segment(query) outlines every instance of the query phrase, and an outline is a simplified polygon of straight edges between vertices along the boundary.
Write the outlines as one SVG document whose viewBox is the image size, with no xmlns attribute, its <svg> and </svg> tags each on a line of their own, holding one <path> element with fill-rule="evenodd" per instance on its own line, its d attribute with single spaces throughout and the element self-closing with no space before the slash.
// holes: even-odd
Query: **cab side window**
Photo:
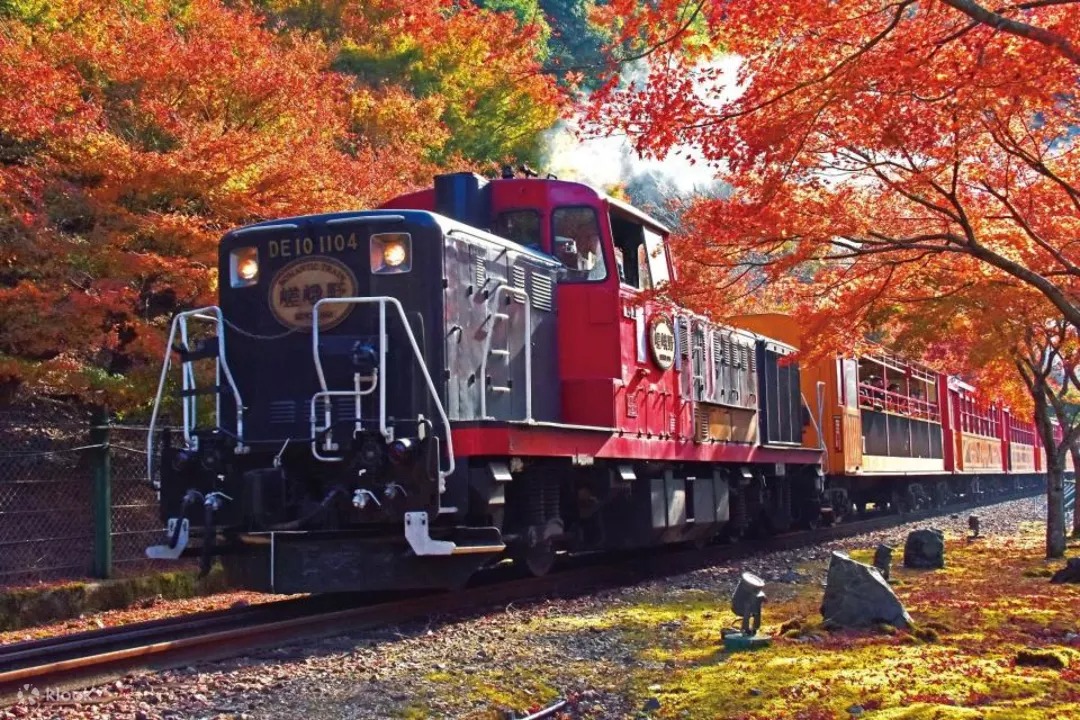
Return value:
<svg viewBox="0 0 1080 720">
<path fill-rule="evenodd" d="M 553 231 L 552 254 L 568 268 L 567 281 L 601 281 L 607 279 L 608 273 L 602 248 L 599 223 L 596 211 L 589 207 L 562 207 L 555 210 L 552 215 Z"/>
<path fill-rule="evenodd" d="M 613 211 L 609 216 L 621 284 L 640 290 L 649 290 L 669 280 L 663 246 L 663 237 L 643 226 L 640 222 Z"/>
<path fill-rule="evenodd" d="M 496 219 L 493 233 L 524 246 L 537 250 L 541 250 L 541 237 L 540 214 L 534 210 L 513 210 L 499 213 Z"/>
</svg>

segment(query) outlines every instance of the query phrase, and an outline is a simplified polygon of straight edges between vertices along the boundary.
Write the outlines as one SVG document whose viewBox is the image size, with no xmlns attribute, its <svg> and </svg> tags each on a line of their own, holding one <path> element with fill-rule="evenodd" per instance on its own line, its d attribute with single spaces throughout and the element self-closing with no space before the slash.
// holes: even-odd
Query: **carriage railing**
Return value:
<svg viewBox="0 0 1080 720">
<path fill-rule="evenodd" d="M 427 367 L 415 336 L 398 299 L 386 296 L 356 297 L 324 298 L 314 304 L 312 312 L 312 346 L 313 358 L 320 389 L 311 399 L 311 428 L 313 453 L 318 456 L 318 440 L 321 434 L 331 432 L 331 421 L 327 419 L 325 427 L 319 424 L 318 405 L 323 404 L 325 417 L 329 418 L 329 406 L 333 397 L 354 397 L 358 407 L 361 396 L 377 392 L 379 433 L 390 443 L 393 439 L 393 428 L 387 425 L 386 381 L 387 369 L 386 362 L 388 338 L 387 331 L 387 305 L 392 306 L 402 326 L 445 431 L 447 462 L 444 470 L 441 456 L 439 462 L 440 493 L 445 490 L 445 478 L 454 472 L 455 464 L 450 424 L 447 414 Z M 376 374 L 369 378 L 354 378 L 354 388 L 350 390 L 332 390 L 328 387 L 321 359 L 319 344 L 319 311 L 322 306 L 331 304 L 350 305 L 378 305 L 378 338 Z M 341 461 L 340 457 L 322 457 L 329 461 Z M 367 380 L 367 387 L 361 383 Z"/>
<path fill-rule="evenodd" d="M 999 425 L 994 408 L 984 412 L 977 408 L 971 409 L 961 406 L 959 413 L 961 431 L 996 438 L 1000 436 Z"/>
<path fill-rule="evenodd" d="M 236 453 L 241 454 L 248 450 L 244 442 L 244 408 L 240 393 L 227 362 L 223 316 L 219 306 L 207 307 L 178 313 L 172 320 L 147 434 L 147 479 L 156 486 L 153 467 L 155 430 L 174 352 L 181 358 L 181 382 L 182 432 L 187 449 L 197 449 L 198 438 L 194 434 L 198 421 L 197 396 L 205 391 L 197 386 L 194 364 L 200 360 L 214 358 L 214 387 L 208 391 L 215 397 L 215 423 L 218 428 L 222 427 L 221 393 L 227 389 L 233 396 L 236 412 Z M 212 324 L 214 348 L 201 350 L 192 347 L 189 319 Z M 222 378 L 227 382 L 227 388 L 222 386 Z M 179 335 L 180 346 L 175 345 Z"/>
<path fill-rule="evenodd" d="M 1009 425 L 1010 442 L 1034 446 L 1035 444 L 1035 432 L 1033 428 L 1030 424 L 1015 420 L 1010 417 L 1008 421 Z"/>
<path fill-rule="evenodd" d="M 860 408 L 880 412 L 888 412 L 903 415 L 922 420 L 940 423 L 940 411 L 937 403 L 917 397 L 879 387 L 868 383 L 859 383 L 858 387 Z"/>
</svg>

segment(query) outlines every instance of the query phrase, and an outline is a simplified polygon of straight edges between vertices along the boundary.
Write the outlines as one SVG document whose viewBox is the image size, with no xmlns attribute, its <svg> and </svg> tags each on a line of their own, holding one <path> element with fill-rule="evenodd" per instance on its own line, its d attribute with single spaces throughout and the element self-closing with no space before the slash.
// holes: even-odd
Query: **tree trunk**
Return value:
<svg viewBox="0 0 1080 720">
<path fill-rule="evenodd" d="M 1049 389 L 1037 377 L 1033 394 L 1035 405 L 1035 421 L 1046 453 L 1047 499 L 1046 557 L 1052 559 L 1064 557 L 1066 548 L 1063 471 L 1065 452 L 1065 448 L 1059 448 L 1055 439 L 1049 413 L 1049 403 L 1045 393 Z"/>
<path fill-rule="evenodd" d="M 1052 454 L 1057 454 L 1047 451 L 1047 496 L 1048 504 L 1047 515 L 1046 558 L 1064 558 L 1066 548 L 1065 517 L 1064 508 L 1064 475 L 1061 463 L 1050 460 Z"/>
<path fill-rule="evenodd" d="M 1080 537 L 1080 495 L 1074 495 L 1072 533 L 1074 537 Z M 1070 448 L 1071 455 L 1073 462 L 1073 472 L 1074 488 L 1077 487 L 1075 483 L 1080 472 L 1080 448 L 1073 444 Z"/>
</svg>

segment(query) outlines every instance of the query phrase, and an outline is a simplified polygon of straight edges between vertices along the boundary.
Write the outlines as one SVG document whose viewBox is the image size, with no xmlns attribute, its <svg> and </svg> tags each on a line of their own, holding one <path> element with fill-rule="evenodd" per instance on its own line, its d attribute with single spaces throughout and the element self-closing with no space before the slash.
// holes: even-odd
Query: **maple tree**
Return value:
<svg viewBox="0 0 1080 720">
<path fill-rule="evenodd" d="M 1048 473 L 1047 555 L 1060 558 L 1065 553 L 1064 476 L 1067 456 L 1074 453 L 1080 433 L 1080 420 L 1073 404 L 1080 389 L 1080 349 L 1075 328 L 1061 317 L 1048 316 L 1049 305 L 1037 291 L 1016 281 L 998 283 L 970 284 L 945 296 L 928 296 L 909 304 L 897 304 L 878 318 L 880 330 L 888 334 L 891 344 L 946 368 L 969 368 L 966 378 L 1009 407 L 1014 416 L 1033 417 L 1044 447 Z"/>
<path fill-rule="evenodd" d="M 396 85 L 427 104 L 434 125 L 446 128 L 440 142 L 428 142 L 424 155 L 432 161 L 453 165 L 457 158 L 478 163 L 498 163 L 512 159 L 535 162 L 542 150 L 542 132 L 554 125 L 566 97 L 553 78 L 541 72 L 549 29 L 537 9 L 503 2 L 490 10 L 449 0 L 416 3 L 409 0 L 373 0 L 364 3 L 316 2 L 309 0 L 263 0 L 264 9 L 293 27 L 318 33 L 332 49 L 334 70 L 347 74 L 369 86 Z"/>
<path fill-rule="evenodd" d="M 811 353 L 857 346 L 866 333 L 905 315 L 941 342 L 966 346 L 989 367 L 1004 367 L 1015 376 L 1025 348 L 1012 327 L 1004 340 L 990 330 L 987 312 L 966 314 L 961 325 L 933 319 L 922 307 L 934 300 L 980 295 L 993 314 L 1007 313 L 1013 298 L 1023 298 L 1027 325 L 1063 319 L 1075 331 L 1080 323 L 1080 169 L 1076 161 L 1080 25 L 1080 3 L 1048 0 L 985 7 L 969 0 L 754 3 L 748 0 L 638 3 L 616 0 L 605 7 L 622 53 L 627 46 L 650 59 L 646 83 L 609 83 L 594 96 L 589 115 L 595 133 L 626 133 L 640 153 L 659 157 L 683 145 L 731 184 L 726 197 L 699 200 L 688 212 L 677 250 L 685 269 L 668 293 L 699 310 L 721 317 L 747 309 L 783 309 L 797 314 L 807 326 Z M 739 57 L 737 77 L 727 77 L 717 61 L 721 50 Z M 1050 400 L 1037 394 L 1025 404 Z"/>
<path fill-rule="evenodd" d="M 536 50 L 513 16 L 450 4 L 302 2 L 255 6 L 211 0 L 25 1 L 0 4 L 0 221 L 0 397 L 27 389 L 131 408 L 146 402 L 164 350 L 162 329 L 176 309 L 213 301 L 217 241 L 229 228 L 265 218 L 376 205 L 391 196 L 426 185 L 442 167 L 503 159 L 502 154 L 529 147 L 556 116 L 562 97 L 553 79 L 537 76 L 500 95 L 498 86 L 539 67 Z M 353 71 L 346 60 L 366 52 L 382 70 L 371 78 Z M 336 33 L 306 31 L 302 22 L 343 22 Z M 394 52 L 410 61 L 404 69 L 388 70 Z M 521 121 L 518 136 L 500 131 L 516 115 Z"/>
</svg>

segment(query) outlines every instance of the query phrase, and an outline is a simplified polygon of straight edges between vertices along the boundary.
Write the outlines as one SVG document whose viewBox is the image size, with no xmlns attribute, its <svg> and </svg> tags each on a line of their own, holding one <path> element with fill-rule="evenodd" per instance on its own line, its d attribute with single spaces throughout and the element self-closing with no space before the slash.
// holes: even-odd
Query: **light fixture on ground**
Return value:
<svg viewBox="0 0 1080 720">
<path fill-rule="evenodd" d="M 722 638 L 725 650 L 730 652 L 740 650 L 755 649 L 769 645 L 772 639 L 757 634 L 761 624 L 762 607 L 766 597 L 764 590 L 764 582 L 760 577 L 748 572 L 741 574 L 740 580 L 732 596 L 731 603 L 732 611 L 742 619 L 741 631 L 722 630 Z"/>
</svg>

